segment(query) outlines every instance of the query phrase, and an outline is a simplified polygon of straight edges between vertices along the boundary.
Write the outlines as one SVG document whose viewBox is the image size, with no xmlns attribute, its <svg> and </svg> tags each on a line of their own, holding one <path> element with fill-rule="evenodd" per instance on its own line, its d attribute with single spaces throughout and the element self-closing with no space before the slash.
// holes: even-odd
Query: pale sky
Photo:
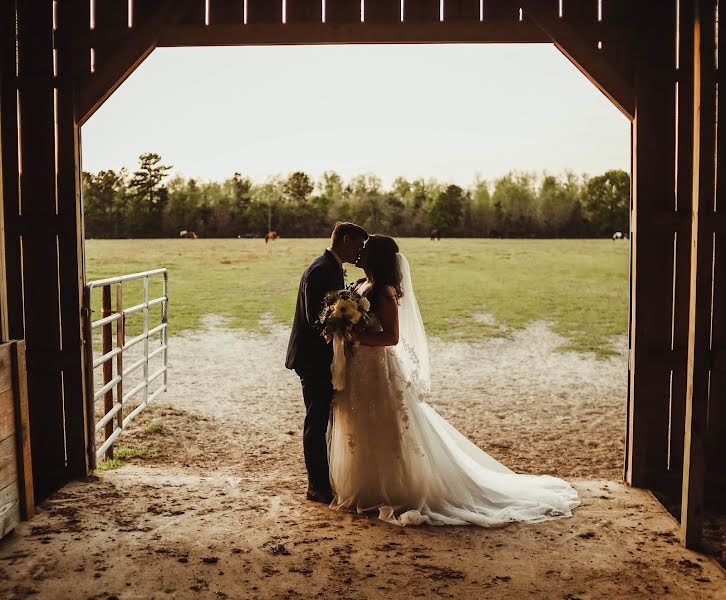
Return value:
<svg viewBox="0 0 726 600">
<path fill-rule="evenodd" d="M 221 180 L 239 172 L 259 182 L 274 174 L 303 170 L 317 178 L 324 170 L 335 170 L 346 179 L 366 171 L 379 175 L 387 186 L 396 176 L 432 178 L 468 186 L 477 175 L 490 180 L 514 169 L 558 173 L 566 169 L 595 175 L 611 168 L 630 169 L 630 123 L 553 45 L 397 45 L 299 46 L 157 49 L 83 127 L 83 167 L 86 172 L 125 166 L 133 171 L 141 152 L 155 151 L 179 173 L 205 180 Z"/>
</svg>

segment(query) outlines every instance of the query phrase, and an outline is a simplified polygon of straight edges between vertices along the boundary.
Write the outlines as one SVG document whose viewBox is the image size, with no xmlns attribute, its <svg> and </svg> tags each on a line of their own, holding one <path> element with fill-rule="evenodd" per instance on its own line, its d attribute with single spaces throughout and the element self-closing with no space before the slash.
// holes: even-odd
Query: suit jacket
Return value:
<svg viewBox="0 0 726 600">
<path fill-rule="evenodd" d="M 332 344 L 328 344 L 313 325 L 317 321 L 322 310 L 324 296 L 329 292 L 344 288 L 343 269 L 331 252 L 326 250 L 324 254 L 314 260 L 304 272 L 301 279 L 297 299 L 296 309 L 289 341 L 285 366 L 289 369 L 293 369 L 301 375 L 330 376 L 330 367 L 333 355 Z"/>
</svg>

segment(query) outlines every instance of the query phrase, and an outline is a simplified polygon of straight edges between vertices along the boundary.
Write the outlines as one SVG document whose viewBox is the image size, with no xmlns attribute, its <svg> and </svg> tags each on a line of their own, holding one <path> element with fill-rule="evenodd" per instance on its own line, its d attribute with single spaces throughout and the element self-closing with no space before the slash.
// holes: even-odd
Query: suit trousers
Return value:
<svg viewBox="0 0 726 600">
<path fill-rule="evenodd" d="M 309 483 L 310 487 L 318 491 L 327 491 L 331 489 L 329 477 L 329 471 L 326 434 L 329 420 L 330 410 L 334 392 L 329 372 L 317 374 L 298 373 L 301 381 L 306 413 L 304 424 L 303 440 L 304 454 Z"/>
</svg>

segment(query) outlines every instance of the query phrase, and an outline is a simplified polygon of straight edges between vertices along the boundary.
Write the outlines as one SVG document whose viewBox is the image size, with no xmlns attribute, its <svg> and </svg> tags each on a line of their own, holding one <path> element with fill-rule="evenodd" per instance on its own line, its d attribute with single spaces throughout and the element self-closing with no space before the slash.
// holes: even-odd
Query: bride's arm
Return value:
<svg viewBox="0 0 726 600">
<path fill-rule="evenodd" d="M 395 292 L 392 288 L 387 288 L 381 292 L 381 296 L 377 313 L 382 329 L 380 332 L 365 332 L 357 334 L 353 339 L 363 345 L 372 346 L 394 346 L 398 344 L 399 338 L 398 305 Z"/>
</svg>

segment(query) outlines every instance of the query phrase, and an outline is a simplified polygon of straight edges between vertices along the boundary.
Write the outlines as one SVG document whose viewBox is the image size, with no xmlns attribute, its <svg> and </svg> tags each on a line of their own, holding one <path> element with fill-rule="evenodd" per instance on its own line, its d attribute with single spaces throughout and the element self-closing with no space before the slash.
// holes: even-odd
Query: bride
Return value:
<svg viewBox="0 0 726 600">
<path fill-rule="evenodd" d="M 354 356 L 348 360 L 345 388 L 334 396 L 328 439 L 330 476 L 334 497 L 331 507 L 359 511 L 378 510 L 380 519 L 399 525 L 477 525 L 491 528 L 515 521 L 537 522 L 571 515 L 571 510 L 579 504 L 577 493 L 568 483 L 555 477 L 516 474 L 469 441 L 423 400 L 430 391 L 430 374 L 426 336 L 412 286 L 408 263 L 393 239 L 382 235 L 371 235 L 355 264 L 365 270 L 366 279 L 360 281 L 356 290 L 369 299 L 376 326 L 356 337 Z"/>
</svg>

